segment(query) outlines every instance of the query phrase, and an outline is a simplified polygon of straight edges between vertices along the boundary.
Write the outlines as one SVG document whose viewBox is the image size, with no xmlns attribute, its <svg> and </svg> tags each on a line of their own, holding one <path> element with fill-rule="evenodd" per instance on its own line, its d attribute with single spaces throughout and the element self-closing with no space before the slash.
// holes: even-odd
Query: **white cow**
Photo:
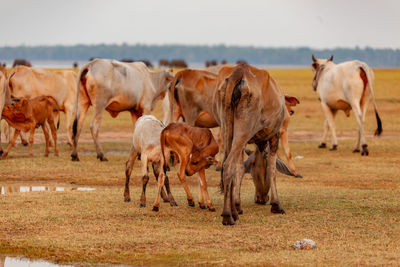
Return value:
<svg viewBox="0 0 400 267">
<path fill-rule="evenodd" d="M 8 89 L 7 91 L 6 82 L 6 76 L 0 70 L 0 124 L 1 122 L 2 117 L 1 115 L 5 104 L 9 104 L 10 100 L 10 95 Z M 1 126 L 0 128 L 0 157 L 3 153 L 3 150 L 1 144 Z"/>
<path fill-rule="evenodd" d="M 94 59 L 83 66 L 80 71 L 77 89 L 78 93 L 77 110 L 73 128 L 73 139 L 74 144 L 71 156 L 73 161 L 79 161 L 77 150 L 78 140 L 87 111 L 90 105 L 93 105 L 93 116 L 90 127 L 92 135 L 96 148 L 97 158 L 103 161 L 107 160 L 99 143 L 98 138 L 101 120 L 105 109 L 110 113 L 112 117 L 116 117 L 121 111 L 130 111 L 134 127 L 136 120 L 144 114 L 148 114 L 152 111 L 157 100 L 164 95 L 173 77 L 173 75 L 167 71 L 150 71 L 143 62 L 126 63 L 114 60 L 104 59 Z"/>
<path fill-rule="evenodd" d="M 125 169 L 126 179 L 124 197 L 125 203 L 130 201 L 129 183 L 130 177 L 135 160 L 140 154 L 141 158 L 142 182 L 143 184 L 140 202 L 140 207 L 146 207 L 146 198 L 145 193 L 147 184 L 149 180 L 148 169 L 148 163 L 152 162 L 153 172 L 157 181 L 160 172 L 162 176 L 163 170 L 161 169 L 164 165 L 163 159 L 161 152 L 160 135 L 165 126 L 162 122 L 157 119 L 152 115 L 144 115 L 137 120 L 134 131 L 132 145 L 128 161 L 126 163 L 126 171 Z M 177 205 L 171 193 L 169 185 L 168 177 L 165 177 L 165 186 L 167 191 L 168 197 L 165 194 L 164 190 L 160 191 L 161 195 L 165 202 L 170 202 L 171 206 L 175 206 Z"/>
<path fill-rule="evenodd" d="M 77 76 L 75 72 L 70 70 L 60 71 L 50 71 L 45 69 L 22 66 L 16 66 L 10 73 L 7 80 L 7 86 L 9 89 L 12 97 L 21 97 L 32 98 L 43 95 L 52 97 L 56 100 L 60 110 L 65 112 L 67 139 L 68 144 L 72 146 L 72 121 L 75 116 L 76 98 L 77 100 L 76 91 L 76 86 Z"/>
<path fill-rule="evenodd" d="M 337 141 L 334 118 L 338 110 L 343 110 L 348 117 L 352 109 L 358 124 L 358 137 L 353 152 L 360 152 L 360 143 L 362 148 L 361 155 L 368 155 L 369 153 L 364 132 L 364 121 L 370 97 L 373 101 L 377 123 L 377 129 L 374 135 L 380 135 L 382 131 L 382 125 L 381 120 L 378 114 L 376 103 L 373 90 L 374 76 L 373 72 L 366 63 L 357 60 L 344 62 L 339 64 L 332 63 L 333 56 L 327 60 L 325 59 L 317 59 L 312 55 L 313 62 L 312 67 L 314 74 L 313 85 L 312 83 L 313 90 L 317 92 L 320 99 L 321 105 L 326 117 L 324 132 L 321 144 L 320 143 L 319 148 L 325 148 L 329 129 L 331 130 L 332 140 L 332 146 L 329 150 L 336 150 L 338 145 Z"/>
</svg>

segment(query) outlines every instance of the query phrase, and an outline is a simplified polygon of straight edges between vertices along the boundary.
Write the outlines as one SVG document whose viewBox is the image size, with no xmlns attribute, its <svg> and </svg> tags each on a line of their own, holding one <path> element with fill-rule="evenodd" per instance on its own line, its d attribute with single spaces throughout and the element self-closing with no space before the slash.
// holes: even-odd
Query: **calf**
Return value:
<svg viewBox="0 0 400 267">
<path fill-rule="evenodd" d="M 30 131 L 30 136 L 29 141 L 30 151 L 29 155 L 33 157 L 33 152 L 32 147 L 35 128 L 42 127 L 45 137 L 46 145 L 45 156 L 47 157 L 49 153 L 49 134 L 45 124 L 46 120 L 48 124 L 49 124 L 54 142 L 54 152 L 57 157 L 58 155 L 56 128 L 54 122 L 54 116 L 58 115 L 57 129 L 58 129 L 60 120 L 59 107 L 56 101 L 51 97 L 43 96 L 39 96 L 32 99 L 28 99 L 24 98 L 18 99 L 13 104 L 5 104 L 2 115 L 8 123 L 11 126 L 15 128 L 14 135 L 4 154 L 3 153 L 2 158 L 6 157 L 11 148 L 14 144 L 18 136 L 21 131 L 25 132 Z"/>
<path fill-rule="evenodd" d="M 152 115 L 144 115 L 137 120 L 134 131 L 132 145 L 129 158 L 126 164 L 126 179 L 124 197 L 125 203 L 130 201 L 129 183 L 130 177 L 134 163 L 139 154 L 141 155 L 142 171 L 142 182 L 143 184 L 140 202 L 140 207 L 146 207 L 146 198 L 145 193 L 147 184 L 149 180 L 147 165 L 150 161 L 152 164 L 154 175 L 158 181 L 159 171 L 163 164 L 164 159 L 161 155 L 160 136 L 161 132 L 166 126 Z M 161 192 L 162 197 L 165 202 L 170 202 L 171 206 L 177 206 L 170 191 L 168 176 L 165 179 L 165 186 L 169 197 L 167 198 L 163 189 Z"/>
<path fill-rule="evenodd" d="M 165 159 L 169 156 L 171 151 L 176 153 L 178 156 L 180 164 L 178 172 L 178 177 L 185 190 L 187 195 L 188 205 L 193 207 L 194 205 L 193 197 L 186 182 L 186 175 L 191 176 L 196 173 L 199 173 L 199 204 L 200 208 L 205 209 L 203 195 L 204 192 L 208 208 L 211 212 L 216 210 L 212 205 L 210 199 L 207 189 L 207 185 L 205 177 L 205 170 L 215 163 L 214 155 L 218 153 L 218 146 L 210 130 L 204 128 L 192 127 L 182 123 L 171 123 L 162 131 L 160 136 L 161 148 L 164 164 L 164 172 L 160 177 L 158 183 L 158 193 L 153 207 L 153 211 L 159 211 L 159 201 L 160 191 L 166 176 L 166 163 Z"/>
</svg>

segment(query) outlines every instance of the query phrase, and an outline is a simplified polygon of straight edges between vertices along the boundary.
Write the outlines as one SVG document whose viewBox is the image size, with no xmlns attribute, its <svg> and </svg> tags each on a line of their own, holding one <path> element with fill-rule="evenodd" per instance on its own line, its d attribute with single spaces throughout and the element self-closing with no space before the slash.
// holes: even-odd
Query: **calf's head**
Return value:
<svg viewBox="0 0 400 267">
<path fill-rule="evenodd" d="M 214 153 L 210 153 L 206 151 L 200 151 L 196 150 L 195 152 L 194 150 L 190 156 L 189 161 L 186 167 L 185 173 L 187 176 L 191 176 L 197 172 L 204 168 L 208 168 L 212 165 L 217 163 L 217 162 L 214 157 L 217 152 L 218 154 L 218 150 Z"/>
<path fill-rule="evenodd" d="M 27 99 L 23 98 L 22 99 L 18 99 L 14 100 L 11 104 L 7 104 L 4 106 L 2 115 L 7 121 L 18 122 L 23 122 L 27 120 L 27 116 L 29 103 Z"/>
<path fill-rule="evenodd" d="M 285 94 L 285 104 L 286 108 L 290 115 L 292 115 L 294 112 L 295 111 L 291 108 L 297 105 L 298 103 L 299 105 L 299 100 L 295 97 Z"/>
</svg>

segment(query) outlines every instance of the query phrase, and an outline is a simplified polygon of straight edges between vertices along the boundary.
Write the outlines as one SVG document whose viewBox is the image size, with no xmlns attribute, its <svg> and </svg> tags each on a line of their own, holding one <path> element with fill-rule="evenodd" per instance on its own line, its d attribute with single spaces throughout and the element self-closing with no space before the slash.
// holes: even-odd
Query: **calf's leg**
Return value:
<svg viewBox="0 0 400 267">
<path fill-rule="evenodd" d="M 205 176 L 205 169 L 203 169 L 199 171 L 199 175 L 200 179 L 199 180 L 200 184 L 199 187 L 201 186 L 204 192 L 204 193 L 209 211 L 213 212 L 217 211 L 216 210 L 213 206 L 210 199 L 207 188 L 207 184 Z"/>
<path fill-rule="evenodd" d="M 29 145 L 29 156 L 33 156 L 33 149 L 34 137 L 35 127 L 32 127 L 30 130 Z"/>
<path fill-rule="evenodd" d="M 135 146 L 132 146 L 130 151 L 130 155 L 127 162 L 126 161 L 126 166 L 125 173 L 126 177 L 124 193 L 124 200 L 125 202 L 129 202 L 131 201 L 129 189 L 129 182 L 133 166 L 137 156 L 137 153 L 134 147 Z"/>
<path fill-rule="evenodd" d="M 45 124 L 44 124 L 41 126 L 45 137 L 45 145 L 46 143 L 45 152 L 45 156 L 48 157 L 49 153 L 49 133 Z"/>
<path fill-rule="evenodd" d="M 6 158 L 12 146 L 13 147 L 15 143 L 15 142 L 18 137 L 20 133 L 20 130 L 15 129 L 14 135 L 9 144 L 6 150 L 2 155 L 3 160 L 5 158 Z"/>
</svg>

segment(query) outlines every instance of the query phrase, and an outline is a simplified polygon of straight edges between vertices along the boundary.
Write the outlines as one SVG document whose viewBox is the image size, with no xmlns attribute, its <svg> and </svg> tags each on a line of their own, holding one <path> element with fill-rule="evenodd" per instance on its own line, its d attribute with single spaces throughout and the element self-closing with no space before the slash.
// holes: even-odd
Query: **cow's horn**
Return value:
<svg viewBox="0 0 400 267">
<path fill-rule="evenodd" d="M 312 55 L 312 59 L 315 63 L 317 60 L 313 54 Z"/>
<path fill-rule="evenodd" d="M 331 55 L 331 56 L 328 60 L 328 61 L 332 61 L 333 59 L 333 55 Z"/>
</svg>

